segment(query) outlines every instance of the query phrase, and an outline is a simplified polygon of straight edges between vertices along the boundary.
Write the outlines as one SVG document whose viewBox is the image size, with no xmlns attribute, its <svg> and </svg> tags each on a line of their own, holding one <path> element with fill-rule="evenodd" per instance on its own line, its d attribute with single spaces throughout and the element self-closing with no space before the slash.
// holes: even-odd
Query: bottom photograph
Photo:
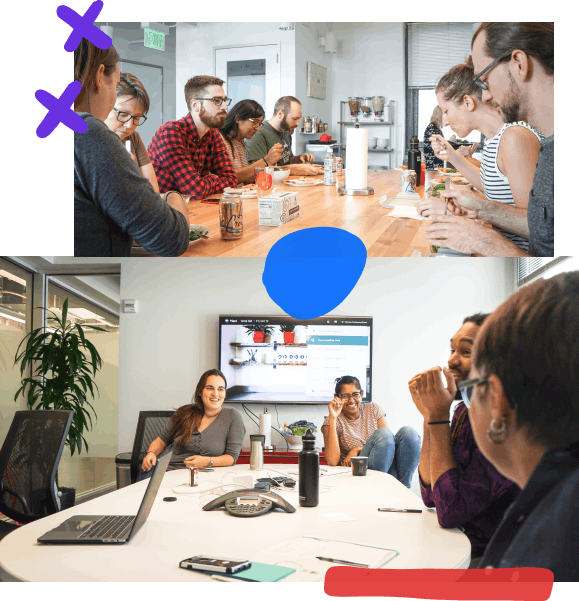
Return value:
<svg viewBox="0 0 579 601">
<path fill-rule="evenodd" d="M 579 259 L 572 257 L 536 259 L 370 259 L 352 292 L 327 315 L 289 316 L 272 300 L 263 282 L 264 258 L 100 259 L 61 257 L 0 257 L 0 582 L 277 582 L 328 583 L 337 573 L 332 567 L 362 568 L 348 574 L 363 596 L 367 570 L 432 569 L 547 568 L 558 582 L 578 581 L 579 520 L 574 503 L 579 491 Z M 312 290 L 305 280 L 286 282 L 288 293 L 303 290 L 305 308 Z"/>
</svg>

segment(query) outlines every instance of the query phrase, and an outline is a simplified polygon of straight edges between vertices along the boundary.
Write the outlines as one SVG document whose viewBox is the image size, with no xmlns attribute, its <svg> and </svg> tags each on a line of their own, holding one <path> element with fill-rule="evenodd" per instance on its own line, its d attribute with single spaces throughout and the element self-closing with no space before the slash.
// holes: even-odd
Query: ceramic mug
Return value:
<svg viewBox="0 0 579 601">
<path fill-rule="evenodd" d="M 377 138 L 373 137 L 369 137 L 368 140 L 368 148 L 375 148 L 377 143 Z"/>
<path fill-rule="evenodd" d="M 377 142 L 377 147 L 381 149 L 387 149 L 388 147 L 388 139 L 378 139 Z"/>
</svg>

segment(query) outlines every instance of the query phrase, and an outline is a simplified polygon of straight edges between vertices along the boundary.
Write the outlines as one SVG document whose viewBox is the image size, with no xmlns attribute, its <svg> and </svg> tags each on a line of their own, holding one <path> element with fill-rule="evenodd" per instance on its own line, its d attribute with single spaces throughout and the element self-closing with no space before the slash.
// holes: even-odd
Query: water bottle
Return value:
<svg viewBox="0 0 579 601">
<path fill-rule="evenodd" d="M 263 447 L 265 443 L 265 435 L 250 435 L 250 471 L 263 470 Z"/>
<path fill-rule="evenodd" d="M 410 143 L 410 149 L 408 153 L 408 169 L 416 171 L 416 186 L 422 185 L 421 158 L 421 154 L 418 148 L 419 142 L 418 136 L 412 136 Z"/>
<path fill-rule="evenodd" d="M 324 185 L 334 185 L 336 180 L 335 161 L 332 148 L 328 147 L 326 155 L 324 159 Z"/>
<path fill-rule="evenodd" d="M 303 448 L 299 455 L 299 505 L 305 507 L 316 507 L 319 503 L 319 454 L 315 449 L 315 437 L 309 427 L 302 438 Z"/>
</svg>

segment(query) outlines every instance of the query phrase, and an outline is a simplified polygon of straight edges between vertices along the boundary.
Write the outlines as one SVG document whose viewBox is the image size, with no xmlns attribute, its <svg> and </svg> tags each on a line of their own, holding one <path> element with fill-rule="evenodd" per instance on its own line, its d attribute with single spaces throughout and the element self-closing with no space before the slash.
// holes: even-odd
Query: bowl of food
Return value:
<svg viewBox="0 0 579 601">
<path fill-rule="evenodd" d="M 203 239 L 207 239 L 207 235 L 209 231 L 205 226 L 194 224 L 190 224 L 190 240 L 189 245 L 190 245 Z"/>
<path fill-rule="evenodd" d="M 315 434 L 317 431 L 316 427 L 312 423 L 302 420 L 288 426 L 285 424 L 281 431 L 281 434 L 290 446 L 290 449 L 297 450 L 297 449 L 301 450 L 303 445 L 302 437 L 309 428 Z"/>
<path fill-rule="evenodd" d="M 283 181 L 287 179 L 290 174 L 290 169 L 288 168 L 280 168 L 276 167 L 275 169 L 274 167 L 273 178 L 273 183 L 276 184 L 282 183 Z"/>
</svg>

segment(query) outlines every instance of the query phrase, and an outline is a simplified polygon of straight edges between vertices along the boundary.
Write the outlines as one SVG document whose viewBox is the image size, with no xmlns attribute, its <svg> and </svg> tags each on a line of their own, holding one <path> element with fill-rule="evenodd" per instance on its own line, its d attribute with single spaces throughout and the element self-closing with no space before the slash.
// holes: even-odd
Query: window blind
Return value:
<svg viewBox="0 0 579 601">
<path fill-rule="evenodd" d="M 431 88 L 435 87 L 439 79 L 452 67 L 464 61 L 467 56 L 471 54 L 471 42 L 473 34 L 473 23 L 449 23 L 408 23 L 408 88 Z"/>
<path fill-rule="evenodd" d="M 523 258 L 517 258 L 517 269 L 518 273 L 517 282 L 518 288 L 526 284 L 544 274 L 549 269 L 559 263 L 567 259 L 569 257 L 525 257 Z"/>
</svg>

